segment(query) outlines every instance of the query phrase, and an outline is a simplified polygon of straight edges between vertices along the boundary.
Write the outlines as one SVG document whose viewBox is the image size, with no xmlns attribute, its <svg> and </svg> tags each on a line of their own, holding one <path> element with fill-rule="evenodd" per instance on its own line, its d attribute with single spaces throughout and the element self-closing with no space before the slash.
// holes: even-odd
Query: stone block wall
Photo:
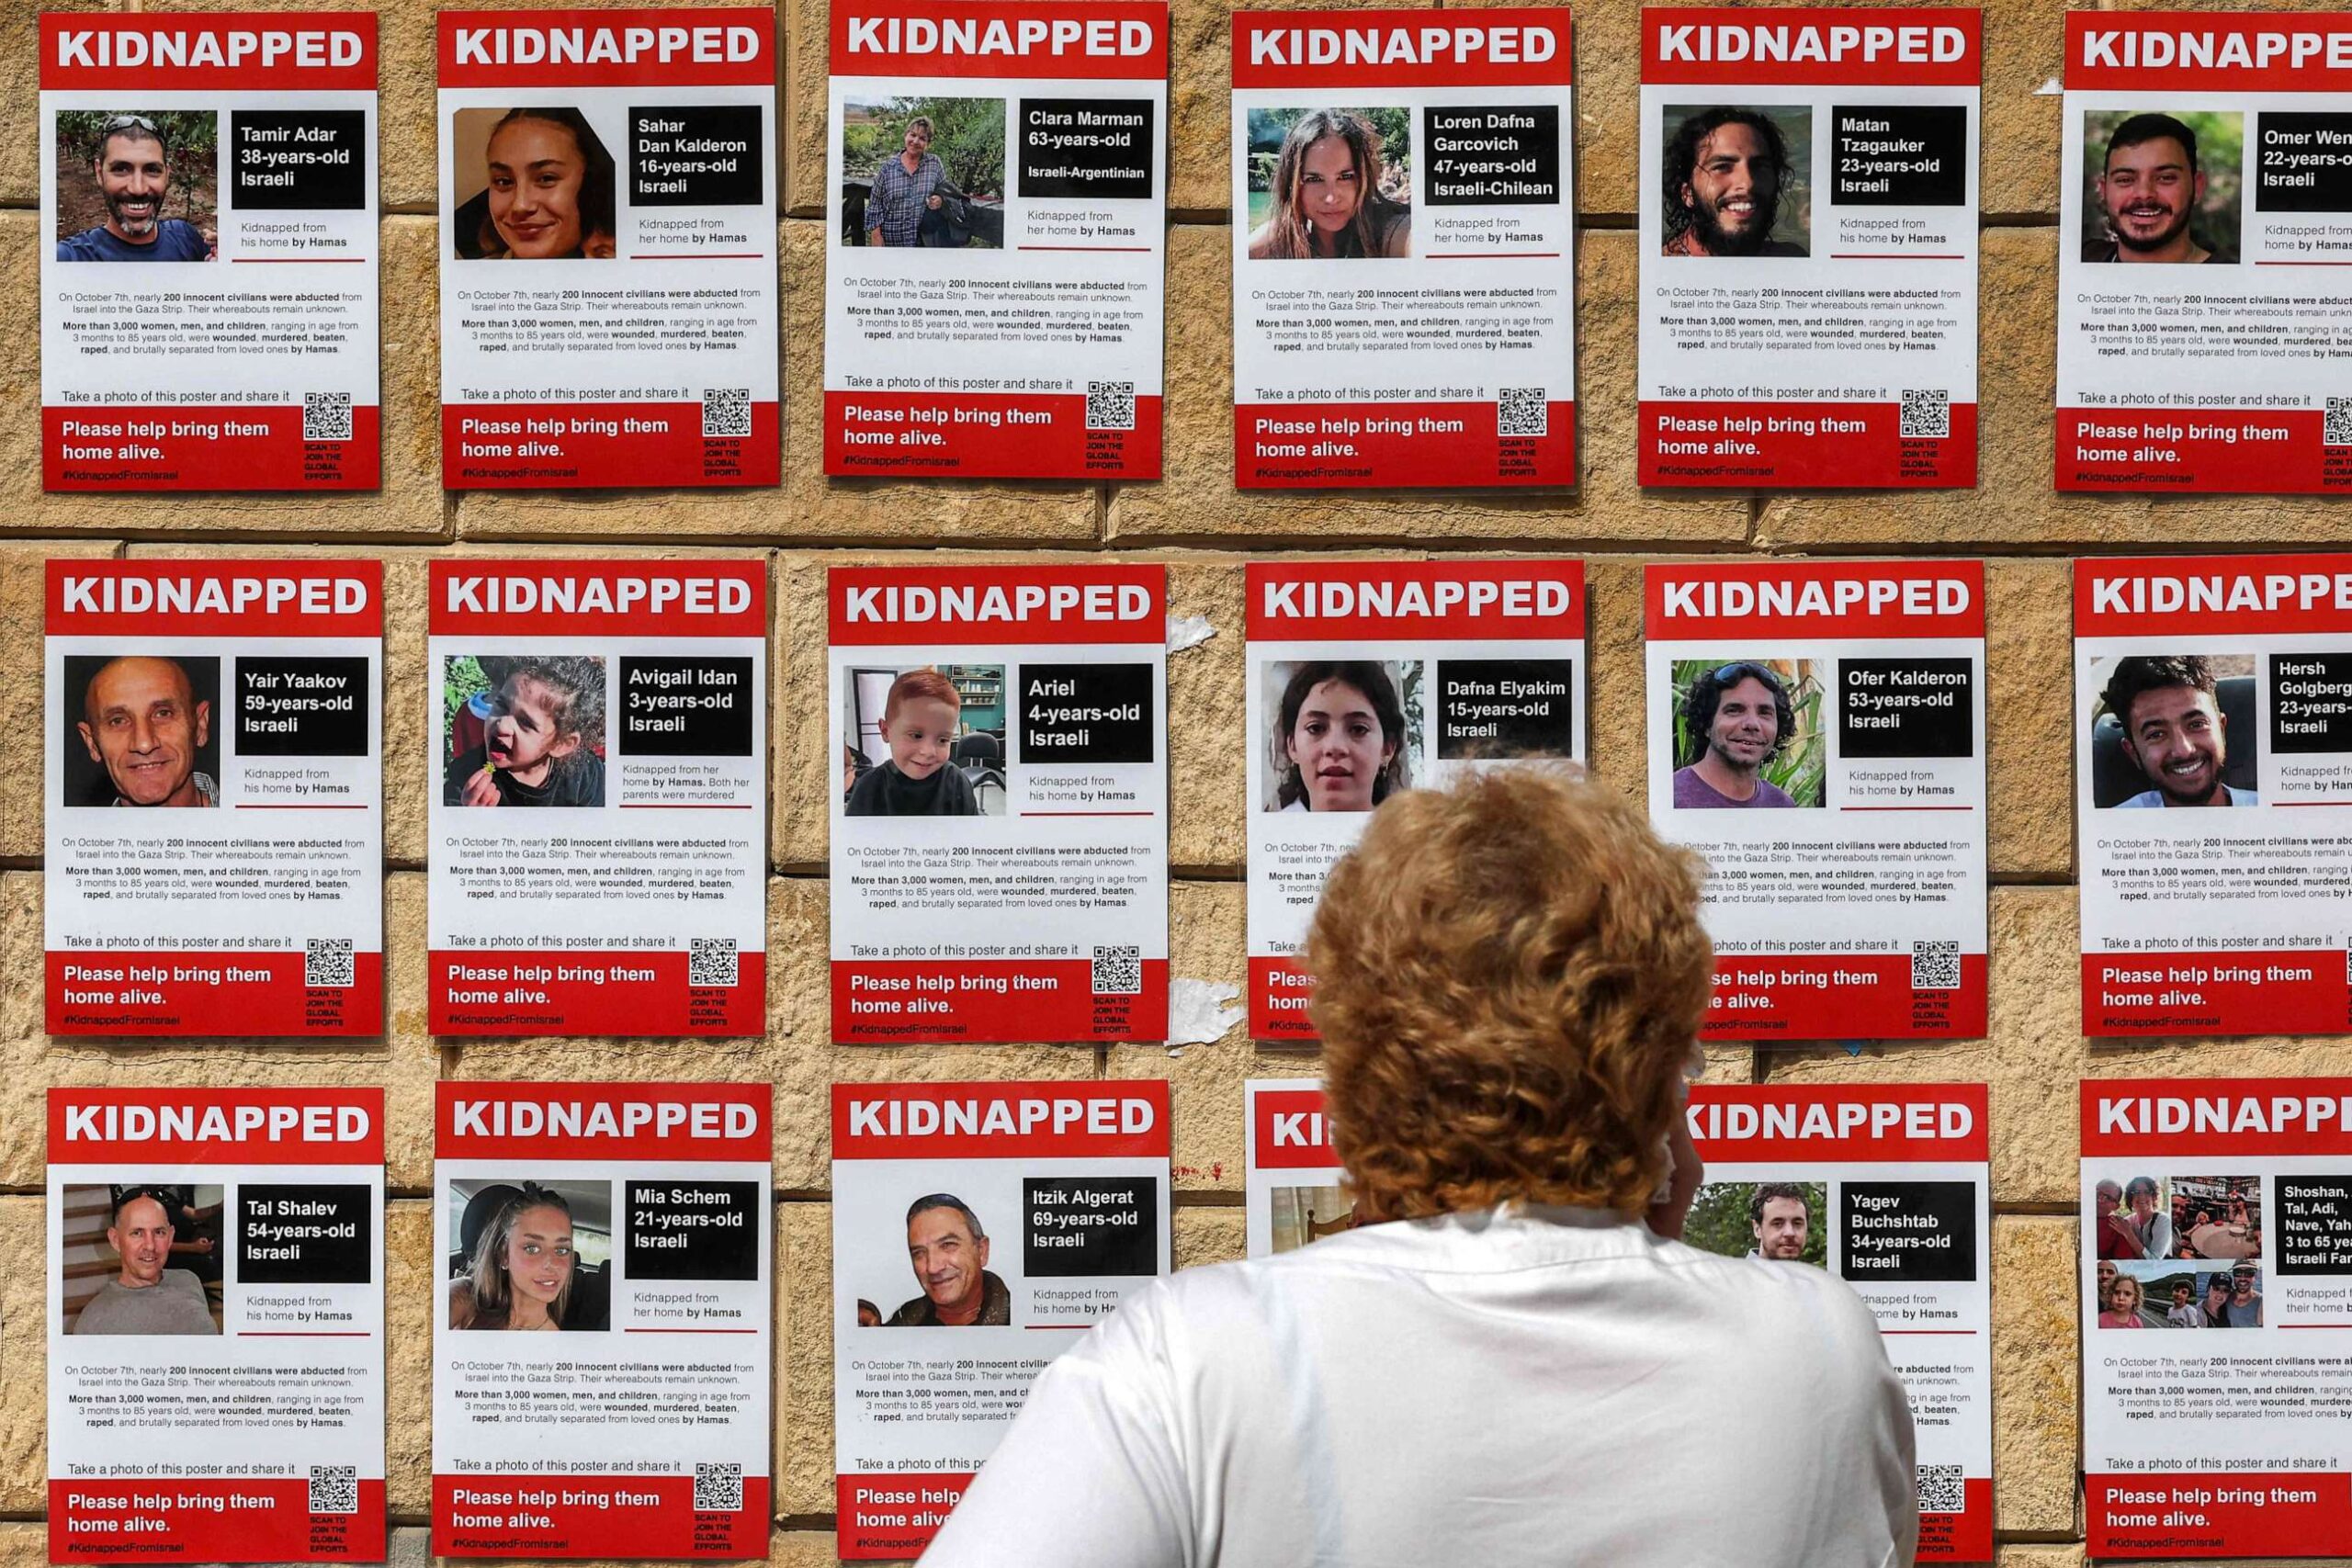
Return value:
<svg viewBox="0 0 2352 1568">
<path fill-rule="evenodd" d="M 1577 6 L 1581 486 L 1566 494 L 1245 494 L 1231 488 L 1225 0 L 1174 0 L 1165 480 L 1114 486 L 825 481 L 820 471 L 826 0 L 776 0 L 783 38 L 784 485 L 775 491 L 447 494 L 438 486 L 432 4 L 381 0 L 385 488 L 373 496 L 45 496 L 39 491 L 37 333 L 23 325 L 0 338 L 0 1243 L 23 1264 L 42 1250 L 42 1090 L 55 1084 L 376 1083 L 390 1093 L 390 1490 L 398 1562 L 426 1558 L 431 1084 L 439 1077 L 743 1078 L 776 1084 L 775 1561 L 799 1568 L 832 1560 L 827 1086 L 835 1079 L 1169 1077 L 1175 1109 L 1175 1253 L 1180 1267 L 1239 1256 L 1244 1079 L 1313 1071 L 1312 1056 L 1253 1046 L 1235 1021 L 1217 1040 L 1178 1047 L 833 1047 L 826 1033 L 826 821 L 805 803 L 822 798 L 823 572 L 828 566 L 957 554 L 1165 561 L 1173 615 L 1203 617 L 1214 635 L 1170 658 L 1172 976 L 1237 988 L 1243 978 L 1241 565 L 1288 554 L 1549 553 L 1584 557 L 1591 587 L 1590 750 L 1598 777 L 1637 796 L 1644 788 L 1639 568 L 1651 559 L 1749 554 L 1965 554 L 1987 560 L 1991 600 L 1991 1033 L 1986 1041 L 1921 1048 L 1712 1052 L 1708 1076 L 1724 1081 L 1985 1080 L 1993 1086 L 1996 1514 L 2004 1568 L 2075 1568 L 2080 1562 L 2072 1080 L 2086 1072 L 2352 1073 L 2352 1042 L 2254 1040 L 2206 1046 L 2093 1046 L 2077 1032 L 2067 661 L 2070 555 L 2139 548 L 2324 547 L 2346 530 L 2324 502 L 2060 496 L 2051 489 L 2061 7 L 2036 0 L 1985 0 L 1983 483 L 1973 491 L 1905 495 L 1646 493 L 1634 484 L 1636 0 Z M 41 1031 L 40 582 L 49 556 L 369 555 L 386 564 L 389 1033 L 374 1044 L 116 1046 L 50 1039 Z M 425 563 L 450 554 L 689 552 L 763 558 L 772 569 L 775 637 L 768 1028 L 764 1039 L 708 1044 L 599 1040 L 440 1043 L 427 1033 L 424 992 Z M 0 1280 L 0 1568 L 43 1561 L 41 1271 L 23 1265 Z M 0 94 L 14 134 L 0 139 L 0 291 L 28 301 L 39 258 L 34 0 L 0 0 Z M 365 0 L 275 0 L 278 8 L 364 7 Z M 189 0 L 119 0 L 126 9 L 199 8 Z"/>
</svg>

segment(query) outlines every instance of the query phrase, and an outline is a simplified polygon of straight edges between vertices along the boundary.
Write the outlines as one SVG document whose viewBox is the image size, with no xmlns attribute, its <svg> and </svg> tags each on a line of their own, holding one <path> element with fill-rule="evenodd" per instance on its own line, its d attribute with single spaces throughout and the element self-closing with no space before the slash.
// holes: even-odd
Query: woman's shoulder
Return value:
<svg viewBox="0 0 2352 1568">
<path fill-rule="evenodd" d="M 469 1279 L 459 1279 L 451 1285 L 448 1297 L 448 1320 L 451 1329 L 464 1329 L 471 1326 L 476 1320 L 478 1310 L 473 1284 Z"/>
<path fill-rule="evenodd" d="M 1271 220 L 1250 231 L 1246 243 L 1246 253 L 1250 259 L 1270 259 L 1272 250 L 1274 231 L 1274 222 Z"/>
<path fill-rule="evenodd" d="M 1379 241 L 1380 254 L 1385 258 L 1409 257 L 1412 223 L 1412 211 L 1409 206 L 1399 204 L 1392 208 Z"/>
</svg>

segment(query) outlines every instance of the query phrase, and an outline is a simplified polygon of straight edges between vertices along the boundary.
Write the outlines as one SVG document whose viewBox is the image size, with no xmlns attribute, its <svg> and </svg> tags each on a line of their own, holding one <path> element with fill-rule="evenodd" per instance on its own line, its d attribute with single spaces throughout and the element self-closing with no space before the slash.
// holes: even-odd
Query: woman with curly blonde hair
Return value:
<svg viewBox="0 0 2352 1568">
<path fill-rule="evenodd" d="M 1596 1562 L 1660 1568 L 1901 1568 L 1913 1561 L 1917 1526 L 1911 1420 L 1868 1307 L 1827 1271 L 1702 1253 L 1676 1240 L 1700 1179 L 1681 1107 L 1713 969 L 1692 855 L 1662 843 L 1623 798 L 1532 766 L 1391 797 L 1329 880 L 1306 953 L 1325 1052 L 1327 1105 L 1361 1226 L 1270 1258 L 1191 1269 L 1143 1289 L 1054 1364 L 925 1558 L 926 1568 L 1193 1568 L 1307 1564 Z"/>
</svg>

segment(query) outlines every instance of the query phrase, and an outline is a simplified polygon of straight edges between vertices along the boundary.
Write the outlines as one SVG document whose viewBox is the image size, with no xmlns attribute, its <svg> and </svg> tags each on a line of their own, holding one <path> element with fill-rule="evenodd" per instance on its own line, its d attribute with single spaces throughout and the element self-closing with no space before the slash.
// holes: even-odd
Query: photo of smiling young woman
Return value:
<svg viewBox="0 0 2352 1568">
<path fill-rule="evenodd" d="M 1248 254 L 1251 260 L 1381 259 L 1410 256 L 1411 217 L 1406 109 L 1252 110 L 1250 112 L 1251 211 Z"/>
<path fill-rule="evenodd" d="M 1420 665 L 1417 662 L 1319 660 L 1270 663 L 1264 675 L 1272 726 L 1268 735 L 1270 793 L 1260 807 L 1269 812 L 1368 813 L 1391 795 L 1411 787 L 1418 749 Z"/>
<path fill-rule="evenodd" d="M 563 107 L 458 109 L 451 124 L 459 199 L 451 226 L 456 254 L 462 259 L 611 259 L 616 254 L 616 171 L 612 156 L 581 110 Z"/>
<path fill-rule="evenodd" d="M 472 1179 L 450 1184 L 447 1195 L 450 1232 L 457 1243 L 450 1263 L 447 1321 L 452 1330 L 542 1332 L 604 1330 L 609 1325 L 609 1282 L 605 1271 L 610 1254 L 611 1190 L 609 1182 Z"/>
</svg>

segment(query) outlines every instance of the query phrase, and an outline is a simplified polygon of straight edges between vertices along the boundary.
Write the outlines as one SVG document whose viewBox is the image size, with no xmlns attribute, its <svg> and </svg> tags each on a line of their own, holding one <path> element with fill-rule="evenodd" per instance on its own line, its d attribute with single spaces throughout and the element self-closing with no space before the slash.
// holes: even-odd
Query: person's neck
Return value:
<svg viewBox="0 0 2352 1568">
<path fill-rule="evenodd" d="M 904 167 L 910 173 L 918 171 L 922 161 L 922 155 L 910 150 L 901 152 L 901 161 Z"/>
<path fill-rule="evenodd" d="M 543 787 L 551 776 L 554 759 L 549 756 L 542 758 L 527 767 L 505 769 L 510 777 L 522 785 L 534 789 Z"/>
<path fill-rule="evenodd" d="M 937 1308 L 936 1316 L 943 1325 L 968 1325 L 977 1322 L 982 1313 L 986 1300 L 985 1275 L 978 1289 L 975 1291 L 967 1303 L 953 1308 L 942 1305 Z"/>
<path fill-rule="evenodd" d="M 515 1330 L 536 1330 L 548 1327 L 552 1321 L 548 1306 L 534 1299 L 516 1296 L 513 1301 L 509 1314 L 509 1328 Z"/>
<path fill-rule="evenodd" d="M 1727 798 L 1745 801 L 1754 798 L 1760 787 L 1757 770 L 1736 768 L 1725 761 L 1718 751 L 1709 749 L 1694 766 L 1694 773 L 1712 789 Z"/>
<path fill-rule="evenodd" d="M 161 1283 L 161 1271 L 153 1280 L 146 1280 L 138 1279 L 126 1269 L 119 1273 L 117 1283 L 122 1288 L 129 1290 L 139 1290 L 153 1288 Z"/>
<path fill-rule="evenodd" d="M 107 231 L 124 243 L 141 247 L 151 246 L 157 243 L 162 220 L 158 219 L 142 236 L 127 233 L 114 222 L 110 220 L 106 226 Z"/>
<path fill-rule="evenodd" d="M 2118 260 L 2128 263 L 2172 264 L 2203 262 L 2211 254 L 2196 243 L 2192 233 L 2185 230 L 2175 240 L 2157 249 L 2143 251 L 2125 246 L 2119 241 L 2116 251 Z"/>
</svg>

